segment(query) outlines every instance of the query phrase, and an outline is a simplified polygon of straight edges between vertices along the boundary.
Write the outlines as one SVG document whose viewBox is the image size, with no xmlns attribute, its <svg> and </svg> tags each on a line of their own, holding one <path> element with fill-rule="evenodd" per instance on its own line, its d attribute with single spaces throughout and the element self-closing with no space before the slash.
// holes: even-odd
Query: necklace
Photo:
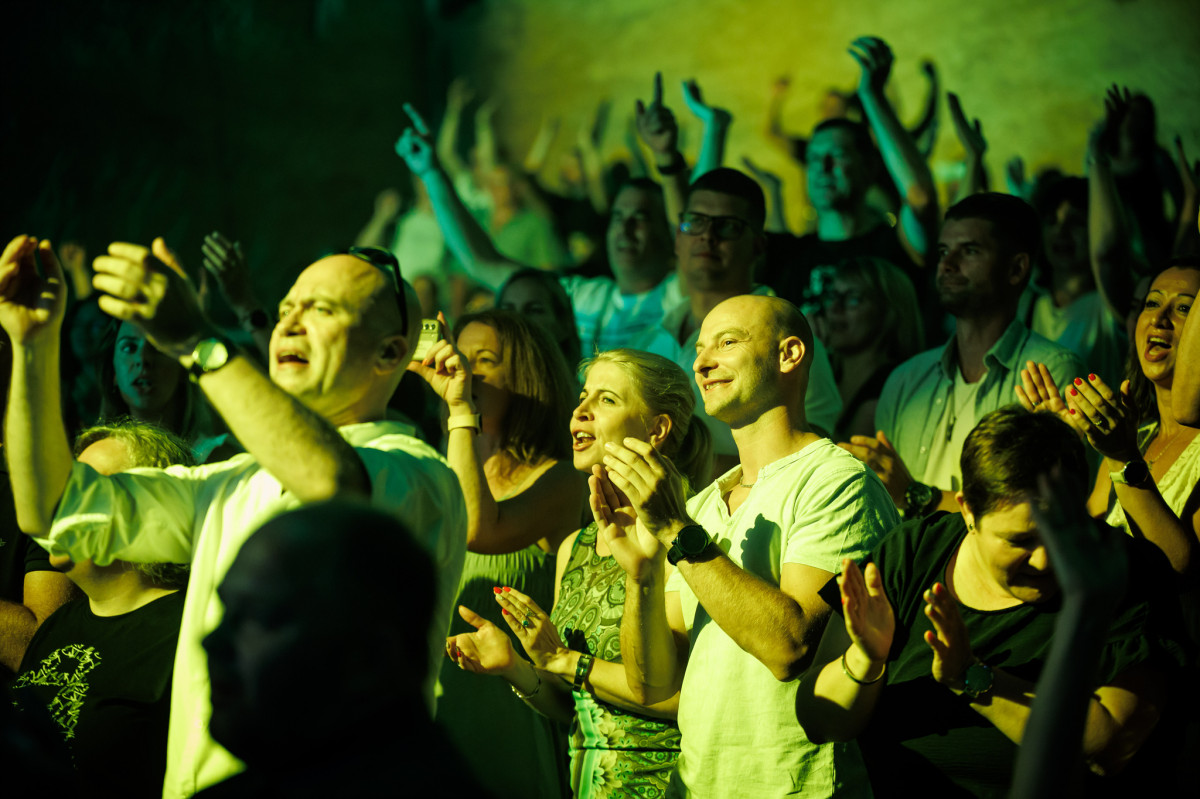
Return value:
<svg viewBox="0 0 1200 799">
<path fill-rule="evenodd" d="M 1173 444 L 1176 439 L 1184 429 L 1182 426 L 1179 426 L 1173 435 L 1168 438 L 1158 454 L 1152 458 L 1149 455 L 1150 447 L 1147 447 L 1144 457 L 1148 467 L 1152 468 L 1155 462 L 1163 456 Z"/>
<path fill-rule="evenodd" d="M 747 483 L 739 481 L 739 487 L 751 488 L 755 485 L 757 481 L 751 483 Z"/>
</svg>

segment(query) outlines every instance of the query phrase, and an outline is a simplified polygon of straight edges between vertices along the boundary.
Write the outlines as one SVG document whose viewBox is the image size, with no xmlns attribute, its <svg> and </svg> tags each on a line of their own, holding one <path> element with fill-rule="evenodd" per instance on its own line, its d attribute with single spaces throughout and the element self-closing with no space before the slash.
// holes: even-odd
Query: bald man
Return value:
<svg viewBox="0 0 1200 799">
<path fill-rule="evenodd" d="M 827 796 L 866 785 L 855 746 L 810 744 L 795 717 L 796 678 L 809 664 L 831 610 L 819 593 L 839 571 L 842 558 L 860 559 L 899 521 L 882 482 L 869 469 L 808 428 L 803 404 L 814 342 L 805 319 L 793 305 L 780 298 L 744 295 L 721 302 L 702 320 L 693 368 L 709 415 L 731 426 L 740 464 L 684 504 L 679 475 L 651 448 L 631 438 L 609 449 L 602 472 L 592 477 L 592 503 L 606 540 L 628 573 L 622 632 L 622 654 L 631 688 L 646 704 L 661 701 L 678 692 L 682 753 L 670 796 Z M 640 534 L 637 525 L 620 523 L 635 515 L 652 537 Z M 665 560 L 676 568 L 664 582 Z"/>
<path fill-rule="evenodd" d="M 78 561 L 188 562 L 192 565 L 174 671 L 164 796 L 187 796 L 240 770 L 242 764 L 209 736 L 210 703 L 208 674 L 200 641 L 223 616 L 215 588 L 249 534 L 266 520 L 298 505 L 339 497 L 358 497 L 399 514 L 431 556 L 439 573 L 439 595 L 429 639 L 430 663 L 439 658 L 465 550 L 465 507 L 457 480 L 443 458 L 397 423 L 384 421 L 386 406 L 409 362 L 419 320 L 411 290 L 406 291 L 395 262 L 368 251 L 325 257 L 304 270 L 283 300 L 270 343 L 269 378 L 222 336 L 201 310 L 194 292 L 161 238 L 150 248 L 118 242 L 95 261 L 95 284 L 103 311 L 138 325 L 158 348 L 186 367 L 247 452 L 228 461 L 194 468 L 175 467 L 104 476 L 72 459 L 61 415 L 58 366 L 64 296 L 62 273 L 49 243 L 18 235 L 0 257 L 0 323 L 13 341 L 14 360 L 5 445 L 21 528 Z M 425 696 L 432 709 L 433 679 L 425 679 Z"/>
</svg>

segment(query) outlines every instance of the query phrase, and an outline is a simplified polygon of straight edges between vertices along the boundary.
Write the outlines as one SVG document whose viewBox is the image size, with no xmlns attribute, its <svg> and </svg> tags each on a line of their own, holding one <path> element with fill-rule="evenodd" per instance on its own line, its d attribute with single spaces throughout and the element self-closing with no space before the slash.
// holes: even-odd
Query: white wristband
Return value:
<svg viewBox="0 0 1200 799">
<path fill-rule="evenodd" d="M 481 429 L 481 419 L 479 414 L 467 414 L 463 415 L 452 416 L 447 419 L 447 432 L 457 429 L 469 428 L 479 432 Z"/>
</svg>

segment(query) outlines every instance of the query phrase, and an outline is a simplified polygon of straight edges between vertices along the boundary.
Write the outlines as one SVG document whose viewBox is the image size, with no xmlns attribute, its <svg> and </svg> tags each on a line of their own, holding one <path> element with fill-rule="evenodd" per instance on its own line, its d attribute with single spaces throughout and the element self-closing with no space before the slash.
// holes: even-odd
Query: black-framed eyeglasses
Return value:
<svg viewBox="0 0 1200 799">
<path fill-rule="evenodd" d="M 679 231 L 685 235 L 698 236 L 706 234 L 711 228 L 719 239 L 726 240 L 738 239 L 749 226 L 748 222 L 738 217 L 730 216 L 712 216 L 696 212 L 688 211 L 680 214 Z"/>
<path fill-rule="evenodd" d="M 352 246 L 343 250 L 331 252 L 330 255 L 337 254 L 349 255 L 365 261 L 388 274 L 391 279 L 394 291 L 397 298 L 401 321 L 401 330 L 407 333 L 408 325 L 407 298 L 398 260 L 392 252 L 383 248 L 371 246 Z"/>
</svg>

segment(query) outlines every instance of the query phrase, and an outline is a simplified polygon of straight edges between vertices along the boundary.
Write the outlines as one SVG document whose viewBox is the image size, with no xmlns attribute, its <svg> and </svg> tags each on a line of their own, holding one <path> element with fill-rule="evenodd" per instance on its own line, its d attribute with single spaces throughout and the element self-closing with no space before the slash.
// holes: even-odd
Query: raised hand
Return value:
<svg viewBox="0 0 1200 799">
<path fill-rule="evenodd" d="M 978 118 L 969 121 L 964 113 L 958 96 L 954 93 L 947 93 L 947 102 L 951 117 L 958 137 L 969 157 L 978 158 L 982 157 L 988 147 L 982 132 L 981 122 Z"/>
<path fill-rule="evenodd" d="M 888 79 L 894 59 L 891 49 L 883 39 L 876 37 L 861 37 L 854 40 L 848 52 L 860 66 L 862 70 L 858 92 L 881 93 Z"/>
<path fill-rule="evenodd" d="M 1076 378 L 1073 385 L 1067 390 L 1068 422 L 1085 435 L 1088 441 L 1101 455 L 1122 462 L 1139 459 L 1141 455 L 1137 445 L 1137 410 L 1130 392 L 1130 384 L 1127 380 L 1122 383 L 1119 396 L 1100 378 L 1092 373 L 1087 380 Z"/>
<path fill-rule="evenodd" d="M 411 104 L 405 103 L 403 109 L 413 124 L 404 130 L 395 146 L 395 152 L 399 155 L 414 174 L 421 178 L 436 168 L 438 163 L 428 126 Z"/>
<path fill-rule="evenodd" d="M 1027 181 L 1025 163 L 1020 156 L 1013 156 L 1006 164 L 1006 182 L 1010 193 L 1021 198 L 1027 198 L 1029 189 Z"/>
<path fill-rule="evenodd" d="M 1077 478 L 1056 467 L 1052 473 L 1039 476 L 1037 496 L 1030 498 L 1031 513 L 1039 533 L 1047 548 L 1055 577 L 1065 597 L 1081 600 L 1094 607 L 1105 606 L 1111 611 L 1124 594 L 1128 573 L 1128 566 L 1118 531 L 1105 524 L 1094 520 L 1087 514 L 1083 486 Z"/>
<path fill-rule="evenodd" d="M 504 619 L 528 655 L 534 666 L 542 670 L 557 673 L 564 671 L 562 661 L 570 655 L 570 651 L 563 641 L 555 625 L 550 621 L 549 616 L 535 601 L 521 592 L 510 587 L 495 587 L 495 599 L 501 607 Z"/>
<path fill-rule="evenodd" d="M 59 260 L 65 274 L 70 277 L 77 298 L 82 299 L 88 297 L 92 291 L 91 280 L 92 275 L 86 261 L 86 248 L 77 242 L 67 241 L 60 245 L 58 251 Z"/>
<path fill-rule="evenodd" d="M 133 323 L 141 329 L 159 350 L 178 358 L 190 353 L 196 339 L 212 326 L 203 314 L 198 296 L 175 256 L 160 236 L 154 240 L 150 249 L 133 243 L 117 242 L 110 245 L 107 254 L 97 257 L 93 263 L 94 270 L 93 287 L 102 293 L 99 299 L 99 307 L 113 317 Z"/>
<path fill-rule="evenodd" d="M 202 262 L 207 272 L 212 275 L 230 305 L 236 309 L 248 308 L 253 310 L 257 305 L 250 279 L 250 271 L 239 242 L 230 242 L 221 232 L 215 231 L 204 238 L 202 245 Z"/>
<path fill-rule="evenodd" d="M 639 582 L 651 576 L 654 565 L 662 563 L 666 550 L 658 540 L 637 519 L 637 514 L 628 498 L 611 483 L 603 466 L 596 464 L 589 479 L 589 502 L 598 530 L 598 535 L 608 547 L 614 558 L 626 573 Z"/>
<path fill-rule="evenodd" d="M 839 442 L 838 446 L 848 451 L 862 461 L 880 477 L 893 500 L 898 506 L 903 502 L 905 492 L 913 480 L 907 468 L 893 446 L 882 431 L 878 431 L 874 438 L 867 436 L 852 436 L 850 442 Z"/>
<path fill-rule="evenodd" d="M 1181 136 L 1176 135 L 1174 141 L 1177 157 L 1177 163 L 1183 191 L 1184 200 L 1183 207 L 1195 207 L 1200 191 L 1200 160 L 1190 162 L 1185 152 Z"/>
<path fill-rule="evenodd" d="M 965 672 L 974 660 L 967 632 L 958 609 L 947 588 L 942 583 L 935 583 L 924 595 L 926 616 L 930 619 L 934 629 L 925 632 L 924 640 L 933 652 L 931 674 L 936 681 L 957 691 L 961 691 Z"/>
<path fill-rule="evenodd" d="M 638 520 L 660 541 L 669 546 L 680 527 L 687 523 L 688 517 L 685 506 L 682 477 L 669 459 L 660 455 L 651 443 L 627 436 L 620 445 L 610 442 L 605 444 L 604 466 L 613 485 L 626 495 L 637 514 Z"/>
<path fill-rule="evenodd" d="M 471 387 L 472 375 L 468 361 L 457 348 L 443 313 L 439 311 L 438 320 L 442 335 L 421 361 L 412 360 L 406 368 L 416 373 L 429 384 L 434 391 L 447 405 L 452 415 L 475 414 L 476 410 L 471 397 Z"/>
<path fill-rule="evenodd" d="M 727 122 L 731 119 L 731 114 L 726 110 L 706 104 L 703 99 L 701 90 L 697 82 L 693 79 L 682 81 L 682 91 L 685 102 L 691 112 L 706 125 L 722 119 Z"/>
<path fill-rule="evenodd" d="M 1066 422 L 1071 423 L 1069 410 L 1045 364 L 1028 361 L 1020 373 L 1021 384 L 1015 387 L 1016 394 L 1023 407 L 1030 412 L 1048 412 L 1056 414 Z"/>
<path fill-rule="evenodd" d="M 10 241 L 0 258 L 0 324 L 15 345 L 29 344 L 42 335 L 55 333 L 60 329 L 65 308 L 66 288 L 62 269 L 49 241 L 39 241 L 32 236 L 20 235 Z M 39 259 L 45 274 L 39 274 L 38 263 Z"/>
<path fill-rule="evenodd" d="M 837 578 L 840 589 L 846 628 L 852 641 L 868 659 L 874 662 L 886 661 L 891 648 L 895 629 L 894 612 L 884 591 L 881 574 L 875 563 L 869 563 L 863 572 L 851 559 L 843 559 L 843 573 Z"/>
<path fill-rule="evenodd" d="M 460 669 L 483 674 L 502 674 L 511 670 L 517 665 L 518 657 L 507 634 L 494 624 L 462 605 L 458 607 L 459 615 L 477 630 L 472 633 L 464 633 L 446 638 L 446 654 Z"/>
<path fill-rule="evenodd" d="M 452 80 L 449 85 L 447 91 L 447 108 L 460 112 L 474 98 L 475 94 L 466 78 L 461 76 Z"/>
<path fill-rule="evenodd" d="M 662 72 L 655 72 L 653 96 L 649 105 L 644 105 L 640 99 L 636 101 L 636 124 L 639 135 L 652 151 L 661 155 L 671 155 L 677 151 L 678 128 L 673 112 L 663 104 Z"/>
</svg>

